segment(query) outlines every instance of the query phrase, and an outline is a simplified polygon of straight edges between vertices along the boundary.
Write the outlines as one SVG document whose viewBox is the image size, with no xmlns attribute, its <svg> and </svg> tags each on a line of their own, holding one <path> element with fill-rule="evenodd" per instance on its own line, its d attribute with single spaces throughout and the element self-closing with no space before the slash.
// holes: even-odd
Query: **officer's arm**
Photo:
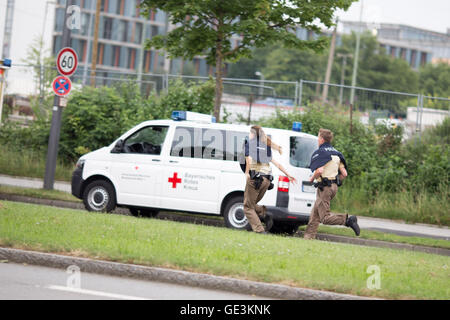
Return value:
<svg viewBox="0 0 450 320">
<path fill-rule="evenodd" d="M 321 176 L 324 170 L 324 166 L 322 167 L 321 167 L 315 170 L 311 178 L 310 177 L 310 182 L 314 182 L 313 181 Z"/>
<path fill-rule="evenodd" d="M 340 179 L 343 180 L 348 176 L 347 169 L 346 171 L 345 167 L 341 167 L 340 170 Z"/>
<path fill-rule="evenodd" d="M 246 167 L 245 174 L 248 180 L 250 178 L 249 169 L 250 169 L 251 157 L 249 156 L 244 158 L 246 159 Z"/>
<path fill-rule="evenodd" d="M 295 183 L 298 181 L 295 178 L 290 175 L 289 174 L 284 168 L 283 166 L 273 159 L 270 161 L 281 171 L 288 177 L 291 182 Z"/>
</svg>

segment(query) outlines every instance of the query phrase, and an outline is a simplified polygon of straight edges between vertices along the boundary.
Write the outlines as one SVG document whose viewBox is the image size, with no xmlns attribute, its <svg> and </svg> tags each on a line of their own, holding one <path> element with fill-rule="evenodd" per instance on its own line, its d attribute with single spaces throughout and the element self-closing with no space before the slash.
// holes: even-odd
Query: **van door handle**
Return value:
<svg viewBox="0 0 450 320">
<path fill-rule="evenodd" d="M 173 163 L 178 163 L 178 161 L 171 160 L 168 162 Z"/>
<path fill-rule="evenodd" d="M 156 159 L 152 159 L 153 162 L 160 162 L 162 160 Z"/>
</svg>

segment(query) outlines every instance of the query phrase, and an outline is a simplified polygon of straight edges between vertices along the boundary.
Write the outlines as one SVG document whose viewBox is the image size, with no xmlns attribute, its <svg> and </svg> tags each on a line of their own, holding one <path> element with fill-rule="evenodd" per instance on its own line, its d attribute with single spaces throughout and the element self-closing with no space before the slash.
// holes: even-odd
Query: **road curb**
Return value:
<svg viewBox="0 0 450 320">
<path fill-rule="evenodd" d="M 299 300 L 366 300 L 371 298 L 309 289 L 289 287 L 284 285 L 270 284 L 232 278 L 167 269 L 127 264 L 82 258 L 14 249 L 4 248 L 0 248 L 0 260 L 5 260 L 10 262 L 42 266 L 61 269 L 65 269 L 70 266 L 75 265 L 83 272 L 131 278 L 150 281 L 156 281 L 209 289 L 226 291 L 238 293 L 278 299 Z"/>
<path fill-rule="evenodd" d="M 318 233 L 316 237 L 319 240 L 342 243 L 365 246 L 412 251 L 446 256 L 450 256 L 450 249 L 440 248 L 427 246 L 415 245 L 404 243 L 397 243 L 385 241 L 360 238 Z M 0 193 L 0 200 L 21 202 L 65 208 L 74 209 L 79 209 L 84 210 L 84 206 L 81 202 L 79 203 L 75 202 L 58 200 L 42 199 L 19 195 L 3 194 Z M 162 212 L 161 212 L 158 218 L 179 222 L 186 222 L 214 226 L 224 226 L 223 221 L 206 217 L 201 219 L 195 216 L 178 215 Z M 128 214 L 128 209 L 122 208 L 117 208 L 114 213 L 124 214 Z M 302 237 L 304 232 L 298 232 L 298 236 Z"/>
<path fill-rule="evenodd" d="M 349 237 L 336 235 L 326 234 L 317 234 L 316 238 L 319 240 L 334 242 L 349 244 L 365 246 L 394 249 L 406 250 L 425 253 L 441 255 L 446 256 L 450 256 L 450 249 L 441 248 L 415 245 L 404 243 L 395 243 L 386 241 Z M 305 233 L 301 231 L 298 236 L 302 237 Z"/>
</svg>

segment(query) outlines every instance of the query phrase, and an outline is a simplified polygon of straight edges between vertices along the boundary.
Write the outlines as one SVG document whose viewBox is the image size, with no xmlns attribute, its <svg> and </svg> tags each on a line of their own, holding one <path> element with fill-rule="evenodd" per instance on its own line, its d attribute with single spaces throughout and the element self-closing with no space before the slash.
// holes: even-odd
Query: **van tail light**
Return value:
<svg viewBox="0 0 450 320">
<path fill-rule="evenodd" d="M 278 191 L 281 192 L 289 192 L 289 182 L 290 182 L 288 177 L 284 176 L 279 176 L 278 183 Z"/>
</svg>

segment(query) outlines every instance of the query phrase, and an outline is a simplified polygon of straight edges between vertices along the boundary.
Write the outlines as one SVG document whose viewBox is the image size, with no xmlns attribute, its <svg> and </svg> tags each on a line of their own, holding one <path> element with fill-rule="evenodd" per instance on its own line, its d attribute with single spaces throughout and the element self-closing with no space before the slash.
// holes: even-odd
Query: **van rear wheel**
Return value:
<svg viewBox="0 0 450 320">
<path fill-rule="evenodd" d="M 249 224 L 244 212 L 243 196 L 237 196 L 232 198 L 226 203 L 223 214 L 224 218 L 225 224 L 228 228 L 243 230 L 251 230 L 250 224 Z"/>
<path fill-rule="evenodd" d="M 109 212 L 113 211 L 116 207 L 116 199 L 115 190 L 112 184 L 105 180 L 94 180 L 87 185 L 83 193 L 83 202 L 85 207 L 88 211 L 99 212 Z"/>
</svg>

